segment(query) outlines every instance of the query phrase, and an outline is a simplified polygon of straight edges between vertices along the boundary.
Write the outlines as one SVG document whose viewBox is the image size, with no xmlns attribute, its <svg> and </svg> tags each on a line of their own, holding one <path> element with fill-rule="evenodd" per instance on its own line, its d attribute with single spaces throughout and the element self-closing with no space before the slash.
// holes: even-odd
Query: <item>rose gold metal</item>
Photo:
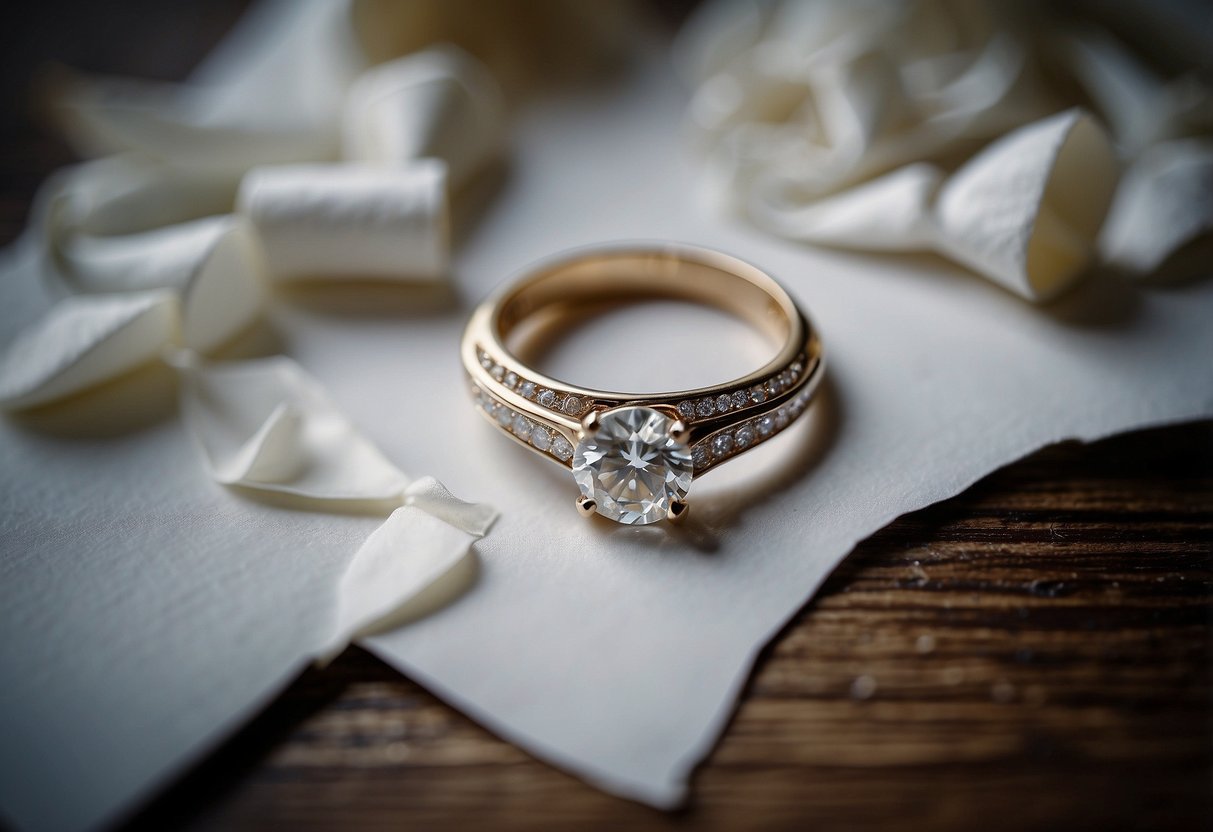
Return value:
<svg viewBox="0 0 1213 832">
<path fill-rule="evenodd" d="M 689 511 L 689 506 L 687 502 L 677 499 L 672 499 L 667 510 L 667 520 L 673 523 L 678 523 L 685 519 Z"/>
<path fill-rule="evenodd" d="M 582 435 L 596 431 L 599 415 L 616 407 L 641 405 L 664 411 L 675 419 L 670 434 L 689 447 L 714 448 L 713 440 L 751 421 L 756 429 L 763 417 L 771 418 L 746 446 L 722 453 L 701 453 L 693 474 L 697 477 L 778 433 L 804 410 L 825 372 L 821 342 L 808 319 L 779 283 L 753 265 L 714 250 L 680 245 L 610 247 L 572 252 L 533 267 L 480 304 L 469 319 L 461 344 L 461 358 L 483 412 L 491 419 L 502 408 L 524 415 L 541 429 L 549 442 L 542 443 L 514 434 L 507 424 L 497 421 L 507 435 L 568 469 L 572 462 L 560 438 L 574 448 Z M 521 325 L 559 316 L 577 308 L 610 300 L 654 297 L 684 299 L 711 305 L 741 317 L 780 345 L 775 357 L 746 376 L 708 387 L 656 394 L 609 391 L 582 387 L 541 373 L 521 361 L 507 344 Z M 679 411 L 680 406 L 729 395 L 730 405 L 723 413 L 713 405 L 709 416 Z M 512 388 L 502 381 L 513 374 L 520 379 Z"/>
</svg>

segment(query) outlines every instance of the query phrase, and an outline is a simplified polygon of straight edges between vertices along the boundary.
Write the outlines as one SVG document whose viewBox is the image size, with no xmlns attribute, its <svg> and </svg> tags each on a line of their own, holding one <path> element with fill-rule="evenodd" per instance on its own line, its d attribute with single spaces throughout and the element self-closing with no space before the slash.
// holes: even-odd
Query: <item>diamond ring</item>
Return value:
<svg viewBox="0 0 1213 832">
<path fill-rule="evenodd" d="M 473 312 L 462 339 L 461 356 L 477 408 L 498 428 L 536 453 L 571 470 L 579 492 L 575 504 L 585 517 L 596 513 L 629 526 L 683 518 L 687 511 L 687 494 L 693 480 L 786 429 L 805 410 L 824 373 L 823 353 L 819 338 L 802 311 L 775 280 L 752 265 L 719 252 L 687 246 L 583 250 L 536 267 L 486 300 Z M 715 386 L 657 394 L 641 394 L 590 389 L 550 377 L 525 364 L 506 346 L 527 322 L 608 300 L 646 298 L 679 298 L 710 305 L 741 317 L 781 345 L 775 358 L 749 375 Z"/>
</svg>

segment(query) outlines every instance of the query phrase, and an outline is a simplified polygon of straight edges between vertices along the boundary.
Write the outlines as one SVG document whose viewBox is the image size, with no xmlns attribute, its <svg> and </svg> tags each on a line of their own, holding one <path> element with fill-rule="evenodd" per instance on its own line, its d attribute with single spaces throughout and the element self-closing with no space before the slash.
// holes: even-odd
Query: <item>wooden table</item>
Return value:
<svg viewBox="0 0 1213 832">
<path fill-rule="evenodd" d="M 259 717 L 132 821 L 135 829 L 393 829 L 438 826 L 504 828 L 907 829 L 1210 828 L 1213 815 L 1213 424 L 1148 431 L 1095 444 L 1053 447 L 988 478 L 956 499 L 903 518 L 860 545 L 764 655 L 723 740 L 695 778 L 692 801 L 681 811 L 666 815 L 604 794 L 540 763 L 489 734 L 365 652 L 351 649 L 325 670 L 306 672 Z M 25 89 L 33 65 L 48 56 L 96 69 L 168 78 L 181 76 L 233 18 L 241 2 L 165 4 L 148 0 L 107 8 L 71 4 L 71 22 L 64 24 L 62 1 L 27 8 L 0 42 L 6 63 L 0 91 Z M 34 186 L 45 173 L 69 158 L 63 146 L 16 109 L 1 124 L 0 237 L 11 240 L 21 227 Z"/>
</svg>

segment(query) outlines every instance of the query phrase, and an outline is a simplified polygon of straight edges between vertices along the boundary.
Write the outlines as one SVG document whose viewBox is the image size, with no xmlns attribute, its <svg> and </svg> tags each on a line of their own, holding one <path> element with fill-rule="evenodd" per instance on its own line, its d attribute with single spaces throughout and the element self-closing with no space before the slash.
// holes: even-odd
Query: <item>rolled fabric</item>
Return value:
<svg viewBox="0 0 1213 832">
<path fill-rule="evenodd" d="M 237 211 L 248 219 L 258 236 L 270 276 L 278 280 L 344 277 L 416 280 L 436 280 L 445 276 L 448 264 L 448 208 L 445 163 L 437 159 L 421 159 L 399 168 L 379 168 L 357 165 L 300 165 L 259 167 L 250 171 L 242 181 L 237 199 Z"/>
<path fill-rule="evenodd" d="M 1088 113 L 1074 108 L 1016 130 L 991 144 L 969 161 L 942 185 L 935 209 L 940 251 L 1029 300 L 1045 302 L 1071 287 L 1092 260 L 1099 231 L 1110 206 L 1120 171 L 1109 137 Z"/>
<path fill-rule="evenodd" d="M 1135 160 L 1125 173 L 1100 241 L 1101 252 L 1107 260 L 1132 279 L 1180 279 L 1208 273 L 1208 267 L 1213 258 L 1213 141 L 1192 139 L 1161 143 L 1152 147 Z"/>
<path fill-rule="evenodd" d="M 178 337 L 179 322 L 177 298 L 172 292 L 156 290 L 110 295 L 68 297 L 52 307 L 45 316 L 20 333 L 0 358 L 0 406 L 7 410 L 17 410 L 53 402 L 118 377 L 157 357 L 163 348 Z"/>
<path fill-rule="evenodd" d="M 446 161 L 451 186 L 458 186 L 501 150 L 504 125 L 504 103 L 501 90 L 486 67 L 466 52 L 450 44 L 443 44 L 376 67 L 359 76 L 347 93 L 343 125 L 343 157 L 351 161 L 390 166 L 405 165 L 422 157 L 436 157 Z"/>
</svg>

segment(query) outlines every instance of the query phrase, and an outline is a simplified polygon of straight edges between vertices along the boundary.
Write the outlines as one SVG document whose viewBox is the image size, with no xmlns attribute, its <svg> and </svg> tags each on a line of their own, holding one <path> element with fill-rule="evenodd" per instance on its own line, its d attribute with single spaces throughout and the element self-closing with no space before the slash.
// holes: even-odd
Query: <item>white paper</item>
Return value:
<svg viewBox="0 0 1213 832">
<path fill-rule="evenodd" d="M 500 735 L 600 786 L 663 807 L 685 797 L 689 773 L 715 742 L 756 655 L 853 545 L 900 514 L 955 494 L 986 473 L 1047 443 L 1212 415 L 1213 285 L 1207 279 L 1157 293 L 1095 281 L 1044 311 L 937 262 L 877 260 L 788 246 L 709 212 L 697 199 L 698 168 L 686 155 L 678 120 L 684 97 L 657 57 L 620 87 L 600 86 L 581 101 L 539 102 L 519 120 L 513 173 L 453 264 L 461 304 L 427 317 L 352 285 L 329 304 L 283 299 L 269 307 L 270 324 L 353 424 L 404 470 L 433 472 L 461 496 L 498 505 L 503 517 L 478 547 L 479 576 L 457 603 L 366 642 L 386 659 Z M 6 511 L 0 518 L 0 669 L 6 681 L 0 713 L 0 806 L 19 828 L 86 828 L 119 818 L 250 715 L 331 637 L 339 577 L 381 518 L 317 514 L 235 497 L 198 466 L 187 432 L 154 398 L 103 431 L 89 415 L 108 401 L 102 388 L 74 402 L 74 412 L 0 423 Z M 729 250 L 780 277 L 820 324 L 831 364 L 827 383 L 805 424 L 694 484 L 690 525 L 682 529 L 624 529 L 578 517 L 571 477 L 501 436 L 474 412 L 455 356 L 470 305 L 517 268 L 560 249 L 619 238 L 675 239 Z M 716 377 L 739 356 L 739 345 L 695 311 L 662 308 L 658 321 L 700 347 L 640 379 L 660 388 Z M 0 326 L 7 338 L 47 307 L 31 266 L 5 268 Z M 632 368 L 571 348 L 552 358 L 552 372 L 591 383 L 622 383 Z"/>
</svg>

